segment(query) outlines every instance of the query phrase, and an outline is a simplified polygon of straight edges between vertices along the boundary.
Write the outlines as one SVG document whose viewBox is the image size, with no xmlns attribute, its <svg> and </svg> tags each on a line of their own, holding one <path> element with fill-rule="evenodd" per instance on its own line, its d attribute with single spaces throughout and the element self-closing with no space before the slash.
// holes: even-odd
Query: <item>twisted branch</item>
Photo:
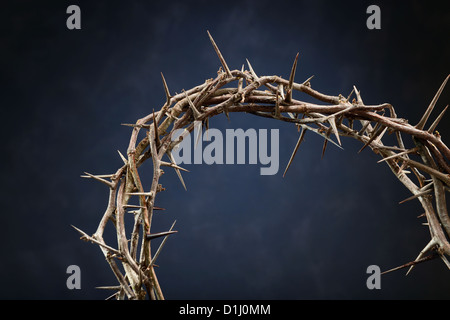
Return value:
<svg viewBox="0 0 450 320">
<path fill-rule="evenodd" d="M 377 105 L 365 105 L 358 90 L 355 86 L 348 97 L 325 95 L 311 88 L 310 78 L 302 83 L 294 83 L 298 57 L 297 53 L 288 81 L 278 76 L 258 76 L 248 61 L 248 70 L 230 70 L 218 47 L 209 33 L 210 39 L 222 65 L 216 78 L 207 80 L 202 84 L 178 94 L 171 95 L 165 79 L 161 73 L 166 97 L 166 101 L 159 111 L 153 112 L 131 124 L 132 130 L 126 157 L 119 153 L 124 163 L 113 175 L 94 175 L 87 173 L 83 177 L 96 180 L 106 185 L 110 191 L 108 205 L 95 233 L 91 237 L 76 227 L 83 239 L 99 245 L 120 285 L 109 287 L 118 291 L 111 297 L 134 299 L 164 299 L 154 268 L 156 260 L 169 235 L 173 234 L 174 223 L 169 231 L 151 233 L 153 211 L 162 209 L 155 206 L 156 196 L 164 190 L 159 181 L 164 172 L 162 167 L 168 167 L 175 170 L 184 188 L 187 188 L 180 172 L 186 170 L 175 163 L 171 152 L 183 138 L 173 139 L 175 130 L 184 129 L 184 136 L 194 130 L 195 122 L 199 121 L 208 128 L 209 118 L 223 113 L 229 118 L 230 113 L 245 112 L 253 115 L 291 123 L 301 130 L 300 136 L 285 170 L 284 176 L 290 167 L 307 131 L 320 135 L 324 138 L 322 157 L 325 152 L 328 142 L 341 147 L 341 137 L 351 137 L 364 144 L 360 151 L 368 147 L 383 158 L 379 161 L 386 163 L 398 179 L 413 195 L 404 201 L 418 199 L 424 209 L 431 240 L 420 253 L 415 261 L 403 266 L 411 266 L 428 259 L 423 257 L 430 252 L 440 257 L 450 269 L 446 256 L 450 255 L 450 220 L 446 207 L 445 194 L 450 190 L 449 149 L 435 130 L 447 107 L 440 114 L 427 130 L 425 126 L 450 75 L 445 80 L 417 125 L 413 126 L 406 119 L 398 118 L 392 105 L 385 103 Z M 144 187 L 138 169 L 150 157 L 153 164 L 153 177 L 149 190 Z M 117 233 L 117 250 L 103 241 L 103 233 L 108 222 L 114 223 Z M 128 212 L 135 216 L 132 233 L 127 238 L 124 215 Z M 303 93 L 316 99 L 318 104 L 304 102 L 293 98 L 294 91 Z M 386 133 L 396 135 L 396 145 L 385 145 L 382 140 Z M 165 237 L 154 255 L 151 251 L 151 241 L 160 237 Z M 416 147 L 406 149 L 402 135 L 410 136 Z M 145 130 L 145 137 L 138 141 L 140 130 Z M 135 198 L 139 205 L 129 204 Z M 236 82 L 236 87 L 223 87 Z M 136 253 L 140 243 L 140 257 Z M 123 271 L 119 267 L 117 262 L 121 263 Z"/>
</svg>

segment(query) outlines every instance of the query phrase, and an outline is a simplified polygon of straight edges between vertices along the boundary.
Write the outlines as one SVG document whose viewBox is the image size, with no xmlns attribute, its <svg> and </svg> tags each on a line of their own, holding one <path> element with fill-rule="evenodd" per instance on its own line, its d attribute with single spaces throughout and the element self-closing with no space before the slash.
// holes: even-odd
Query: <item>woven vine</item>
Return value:
<svg viewBox="0 0 450 320">
<path fill-rule="evenodd" d="M 91 242 L 99 246 L 118 281 L 118 286 L 100 288 L 116 290 L 110 298 L 123 299 L 165 299 L 153 267 L 169 235 L 175 233 L 174 223 L 169 231 L 152 233 L 151 229 L 154 210 L 162 209 L 156 206 L 157 194 L 165 190 L 159 182 L 165 167 L 176 172 L 181 182 L 185 186 L 181 173 L 186 170 L 176 164 L 172 151 L 182 139 L 194 129 L 196 122 L 207 128 L 209 118 L 224 113 L 227 117 L 234 112 L 245 112 L 253 115 L 291 123 L 301 132 L 284 173 L 285 175 L 307 131 L 324 137 L 322 156 L 329 142 L 340 147 L 342 137 L 350 137 L 360 141 L 363 145 L 360 151 L 367 147 L 381 157 L 380 162 L 385 162 L 397 178 L 413 195 L 406 200 L 418 199 L 423 208 L 431 239 L 415 260 L 397 268 L 411 267 L 419 263 L 439 256 L 450 269 L 450 264 L 446 257 L 450 255 L 450 220 L 447 210 L 445 195 L 450 189 L 450 151 L 436 129 L 448 106 L 444 108 L 433 123 L 426 128 L 427 121 L 450 75 L 443 82 L 418 124 L 412 126 L 407 120 L 398 117 L 392 105 L 385 103 L 377 105 L 365 105 L 356 86 L 348 97 L 325 95 L 311 88 L 310 78 L 302 83 L 294 82 L 298 58 L 297 54 L 288 80 L 275 76 L 258 76 L 247 60 L 248 70 L 230 70 L 214 40 L 208 32 L 212 44 L 221 64 L 216 78 L 207 80 L 202 84 L 172 96 L 161 72 L 166 101 L 159 111 L 154 111 L 131 125 L 132 131 L 126 156 L 119 154 L 124 163 L 114 174 L 96 175 L 86 173 L 82 177 L 94 179 L 103 183 L 109 188 L 108 204 L 95 232 L 92 236 L 74 227 L 82 235 L 81 239 Z M 138 170 L 143 163 L 150 158 L 153 164 L 153 178 L 149 189 L 145 189 Z M 117 243 L 115 247 L 104 242 L 103 234 L 108 223 L 113 223 L 117 236 Z M 303 93 L 317 100 L 318 104 L 300 101 L 293 98 L 294 91 Z M 124 216 L 127 212 L 135 215 L 131 233 L 127 235 Z M 164 237 L 155 253 L 150 246 L 153 239 Z M 409 136 L 414 146 L 406 148 L 402 136 Z M 393 136 L 394 143 L 384 144 L 382 139 L 389 135 Z M 174 133 L 178 129 L 184 129 L 184 133 L 175 140 Z M 146 136 L 138 138 L 143 130 Z M 137 204 L 130 204 L 134 200 Z"/>
</svg>

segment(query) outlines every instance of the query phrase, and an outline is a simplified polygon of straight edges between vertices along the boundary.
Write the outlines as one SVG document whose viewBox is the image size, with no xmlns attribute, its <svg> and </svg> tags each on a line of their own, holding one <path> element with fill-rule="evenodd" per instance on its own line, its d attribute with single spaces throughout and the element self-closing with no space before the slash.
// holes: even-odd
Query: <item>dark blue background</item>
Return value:
<svg viewBox="0 0 450 320">
<path fill-rule="evenodd" d="M 106 206 L 108 191 L 103 185 L 79 177 L 85 171 L 97 174 L 113 173 L 122 164 L 116 150 L 126 151 L 131 130 L 120 123 L 130 123 L 162 106 L 165 98 L 160 76 L 163 71 L 172 93 L 191 88 L 214 76 L 220 65 L 207 36 L 206 29 L 212 33 L 231 69 L 239 69 L 247 57 L 259 75 L 279 75 L 287 78 L 296 53 L 301 52 L 295 81 L 300 82 L 313 75 L 312 86 L 323 93 L 346 96 L 355 84 L 367 104 L 392 103 L 400 116 L 416 123 L 450 70 L 450 14 L 449 5 L 441 1 L 289 1 L 8 1 L 1 4 L 1 96 L 3 152 L 2 157 L 1 222 L 0 299 L 104 299 L 108 294 L 93 287 L 116 284 L 115 279 L 97 246 L 80 241 L 79 236 L 69 225 L 75 225 L 90 234 L 94 232 Z M 280 169 L 276 176 L 260 176 L 258 165 L 190 165 L 184 176 L 189 192 L 184 191 L 173 172 L 167 171 L 161 181 L 167 190 L 158 196 L 157 205 L 167 209 L 154 217 L 154 231 L 165 231 L 175 219 L 177 234 L 170 237 L 158 260 L 157 275 L 167 299 L 394 299 L 449 298 L 450 273 L 439 259 L 419 266 L 406 278 L 403 271 L 382 276 L 381 290 L 368 290 L 366 268 L 373 263 L 386 270 L 414 259 L 429 240 L 429 231 L 417 217 L 423 212 L 417 200 L 399 205 L 410 194 L 368 148 L 359 155 L 360 143 L 343 138 L 344 152 L 329 144 L 325 158 L 321 160 L 322 138 L 309 133 L 286 177 L 282 173 L 298 138 L 297 129 L 286 124 L 241 114 L 231 114 L 229 123 L 223 115 L 212 119 L 211 126 L 223 130 L 227 128 L 280 128 Z M 80 265 L 82 290 L 66 289 L 66 267 L 72 264 Z M 66 9 L 72 3 L 81 7 L 81 30 L 68 30 Z M 366 9 L 372 3 L 381 7 L 381 30 L 368 30 Z M 445 142 L 450 135 L 448 114 L 438 128 Z M 439 101 L 433 119 L 449 101 L 450 91 L 447 87 Z M 151 186 L 151 171 L 143 169 L 145 187 Z M 109 228 L 105 238 L 114 246 L 115 236 Z M 309 99 L 299 94 L 297 99 Z"/>
</svg>

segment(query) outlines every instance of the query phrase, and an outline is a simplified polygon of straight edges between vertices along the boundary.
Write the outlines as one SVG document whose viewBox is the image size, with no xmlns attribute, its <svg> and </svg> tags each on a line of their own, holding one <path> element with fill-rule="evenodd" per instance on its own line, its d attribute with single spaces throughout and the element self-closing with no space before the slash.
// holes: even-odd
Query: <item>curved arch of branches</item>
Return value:
<svg viewBox="0 0 450 320">
<path fill-rule="evenodd" d="M 392 105 L 385 103 L 377 105 L 365 105 L 356 86 L 348 97 L 325 95 L 311 88 L 310 79 L 300 83 L 294 81 L 299 54 L 295 58 L 289 79 L 276 76 L 258 76 L 247 60 L 248 69 L 230 70 L 214 40 L 208 32 L 209 37 L 222 65 L 214 79 L 208 79 L 202 84 L 178 94 L 172 95 L 161 72 L 166 101 L 159 111 L 155 111 L 131 124 L 132 131 L 126 156 L 118 152 L 124 163 L 113 175 L 95 175 L 86 173 L 82 177 L 94 179 L 103 183 L 109 188 L 109 198 L 106 209 L 92 237 L 76 227 L 82 239 L 98 244 L 118 281 L 118 286 L 100 288 L 116 290 L 110 298 L 125 299 L 164 299 L 154 268 L 157 259 L 169 235 L 173 234 L 175 222 L 168 231 L 154 233 L 151 229 L 155 210 L 162 209 L 156 206 L 157 194 L 165 190 L 159 182 L 165 170 L 175 170 L 182 184 L 186 189 L 181 173 L 186 170 L 176 164 L 171 152 L 184 136 L 172 140 L 175 129 L 185 129 L 184 134 L 189 134 L 194 128 L 194 122 L 199 121 L 207 128 L 209 118 L 224 113 L 226 117 L 235 112 L 245 112 L 253 115 L 291 123 L 299 129 L 300 136 L 284 173 L 285 175 L 306 133 L 317 134 L 324 138 L 323 154 L 329 142 L 340 147 L 342 137 L 349 137 L 361 141 L 363 149 L 368 147 L 381 157 L 380 162 L 385 162 L 397 178 L 413 195 L 406 200 L 418 199 L 423 208 L 431 239 L 415 260 L 402 266 L 412 268 L 415 264 L 439 256 L 450 269 L 450 264 L 446 257 L 450 255 L 450 220 L 447 210 L 445 195 L 450 189 L 450 151 L 436 129 L 448 106 L 444 108 L 435 120 L 426 127 L 430 115 L 450 75 L 443 82 L 418 124 L 412 126 L 407 120 L 398 117 Z M 150 158 L 153 164 L 153 178 L 149 189 L 144 188 L 138 168 Z M 115 226 L 117 237 L 116 248 L 106 243 L 102 235 L 108 222 Z M 294 90 L 314 98 L 318 103 L 307 103 L 293 98 Z M 128 213 L 135 214 L 131 234 L 127 235 L 124 216 Z M 162 241 L 156 251 L 152 253 L 151 244 L 153 240 L 161 237 Z M 412 147 L 406 148 L 403 139 L 407 135 L 412 141 Z M 385 144 L 382 139 L 390 134 L 394 143 Z"/>
</svg>

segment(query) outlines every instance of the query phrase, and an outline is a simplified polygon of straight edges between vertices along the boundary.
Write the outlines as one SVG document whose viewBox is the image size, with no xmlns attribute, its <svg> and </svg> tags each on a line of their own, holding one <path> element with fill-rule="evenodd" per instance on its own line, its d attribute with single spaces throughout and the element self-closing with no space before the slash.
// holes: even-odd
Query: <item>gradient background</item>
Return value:
<svg viewBox="0 0 450 320">
<path fill-rule="evenodd" d="M 85 171 L 97 174 L 113 173 L 122 164 L 116 150 L 126 151 L 131 130 L 119 124 L 133 122 L 161 106 L 165 99 L 160 73 L 164 73 L 172 93 L 191 88 L 214 76 L 220 65 L 207 36 L 206 29 L 212 33 L 231 69 L 239 69 L 248 57 L 259 76 L 275 74 L 288 78 L 295 54 L 301 52 L 295 81 L 300 82 L 313 75 L 312 86 L 323 93 L 346 96 L 356 84 L 366 104 L 392 103 L 398 115 L 416 123 L 450 70 L 450 9 L 443 1 L 286 1 L 168 1 L 6 1 L 1 5 L 1 96 L 3 152 L 2 157 L 0 291 L 1 299 L 102 299 L 110 294 L 93 287 L 117 283 L 98 246 L 80 241 L 78 233 L 69 226 L 73 224 L 90 234 L 94 232 L 106 206 L 108 191 L 104 185 L 78 177 Z M 410 194 L 369 149 L 357 155 L 361 143 L 343 138 L 344 152 L 329 144 L 325 158 L 321 160 L 322 138 L 308 133 L 285 179 L 282 174 L 298 137 L 297 129 L 286 124 L 241 114 L 232 114 L 230 123 L 223 115 L 212 119 L 211 126 L 223 130 L 227 128 L 280 128 L 280 169 L 276 176 L 259 176 L 259 165 L 190 165 L 184 176 L 189 192 L 183 190 L 174 172 L 168 171 L 160 181 L 167 189 L 157 198 L 157 205 L 167 208 L 154 217 L 154 232 L 167 230 L 175 219 L 178 233 L 170 237 L 158 260 L 157 273 L 166 299 L 450 299 L 450 273 L 439 259 L 420 265 L 406 278 L 403 271 L 382 276 L 381 290 L 368 290 L 366 268 L 374 263 L 385 270 L 413 260 L 429 240 L 429 232 L 416 217 L 423 212 L 417 200 L 398 205 Z M 66 267 L 72 264 L 80 265 L 82 290 L 66 289 Z M 72 3 L 81 7 L 82 30 L 68 30 L 66 9 Z M 368 30 L 366 9 L 372 3 L 381 7 L 381 30 Z M 449 101 L 450 91 L 447 87 L 438 103 L 433 119 Z M 438 127 L 445 141 L 450 135 L 448 114 Z M 115 234 L 107 233 L 106 240 L 115 245 Z M 144 186 L 150 187 L 151 175 L 149 171 Z"/>
</svg>

